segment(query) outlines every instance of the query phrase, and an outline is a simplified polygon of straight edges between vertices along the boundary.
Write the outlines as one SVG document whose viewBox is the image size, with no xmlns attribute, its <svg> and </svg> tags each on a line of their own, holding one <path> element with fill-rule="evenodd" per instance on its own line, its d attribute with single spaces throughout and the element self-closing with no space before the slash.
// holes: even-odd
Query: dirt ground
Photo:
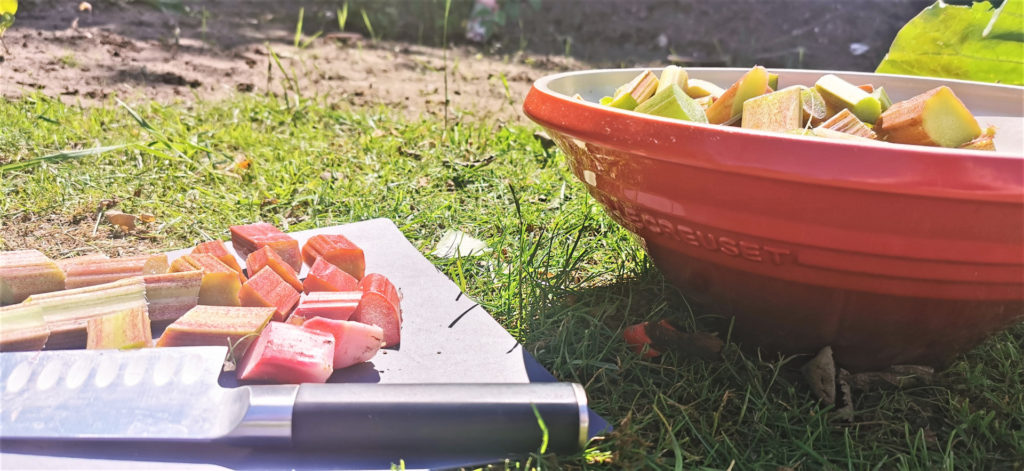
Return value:
<svg viewBox="0 0 1024 471">
<path fill-rule="evenodd" d="M 451 110 L 506 120 L 521 120 L 520 103 L 533 80 L 554 71 L 610 66 L 682 64 L 747 66 L 758 63 L 770 66 L 870 71 L 881 58 L 899 27 L 928 3 L 921 0 L 859 0 L 841 3 L 824 0 L 733 0 L 726 2 L 703 2 L 692 0 L 542 0 L 536 10 L 524 2 L 487 45 L 468 44 L 463 37 L 464 20 L 452 26 L 446 66 L 444 49 L 427 45 L 423 29 L 435 26 L 402 9 L 419 11 L 440 2 L 425 0 L 382 0 L 380 15 L 392 14 L 403 20 L 386 32 L 396 40 L 372 40 L 364 22 L 350 17 L 348 33 L 340 33 L 332 14 L 341 2 L 300 3 L 229 0 L 206 2 L 95 0 L 83 11 L 79 1 L 23 0 L 14 25 L 6 34 L 7 53 L 0 48 L 0 95 L 11 99 L 36 90 L 74 104 L 90 105 L 115 96 L 127 101 L 151 99 L 163 102 L 218 99 L 234 93 L 284 93 L 285 87 L 296 87 L 304 97 L 322 96 L 358 105 L 383 105 L 406 111 L 409 116 L 444 113 L 446 69 Z M 299 6 L 306 5 L 305 38 L 320 30 L 325 33 L 301 48 L 292 44 Z M 280 67 L 272 60 L 271 51 L 280 58 Z M 376 24 L 386 27 L 383 15 Z"/>
</svg>

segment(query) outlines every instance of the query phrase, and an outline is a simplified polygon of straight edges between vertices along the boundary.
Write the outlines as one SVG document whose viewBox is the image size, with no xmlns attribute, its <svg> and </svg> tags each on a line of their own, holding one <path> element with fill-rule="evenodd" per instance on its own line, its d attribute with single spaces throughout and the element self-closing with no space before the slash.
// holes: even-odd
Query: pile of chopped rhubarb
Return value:
<svg viewBox="0 0 1024 471">
<path fill-rule="evenodd" d="M 778 76 L 757 65 L 726 89 L 700 79 L 689 77 L 686 69 L 669 65 L 658 78 L 648 69 L 599 102 L 604 105 L 656 116 L 700 123 L 739 126 L 743 128 L 831 139 L 870 141 L 979 150 L 994 150 L 995 127 L 982 128 L 968 109 L 949 87 L 940 86 L 903 101 L 893 103 L 883 86 L 876 87 L 871 84 L 853 84 L 833 74 L 824 75 L 811 87 L 799 85 L 778 89 Z"/>
<path fill-rule="evenodd" d="M 0 252 L 0 351 L 85 348 L 94 349 L 162 348 L 184 346 L 229 346 L 240 380 L 282 383 L 325 382 L 335 370 L 371 360 L 381 348 L 399 345 L 402 319 L 399 291 L 384 274 L 366 273 L 364 251 L 343 235 L 315 235 L 301 247 L 298 241 L 270 224 L 259 223 L 230 227 L 233 251 L 220 239 L 199 244 L 189 254 L 170 261 L 166 255 L 143 255 L 113 258 L 95 254 L 54 261 L 41 252 L 29 250 Z M 303 281 L 298 277 L 304 263 L 311 268 Z"/>
</svg>

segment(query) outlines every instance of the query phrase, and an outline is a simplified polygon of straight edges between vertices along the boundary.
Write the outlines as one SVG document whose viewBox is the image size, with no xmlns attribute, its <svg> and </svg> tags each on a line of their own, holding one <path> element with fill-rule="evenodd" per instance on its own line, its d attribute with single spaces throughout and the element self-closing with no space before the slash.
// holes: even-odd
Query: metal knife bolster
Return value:
<svg viewBox="0 0 1024 471">
<path fill-rule="evenodd" d="M 299 385 L 268 385 L 264 386 L 239 388 L 249 390 L 249 403 L 248 408 L 238 425 L 224 438 L 228 440 L 254 444 L 263 443 L 278 445 L 287 445 L 291 443 L 293 412 L 297 393 L 299 389 Z"/>
</svg>

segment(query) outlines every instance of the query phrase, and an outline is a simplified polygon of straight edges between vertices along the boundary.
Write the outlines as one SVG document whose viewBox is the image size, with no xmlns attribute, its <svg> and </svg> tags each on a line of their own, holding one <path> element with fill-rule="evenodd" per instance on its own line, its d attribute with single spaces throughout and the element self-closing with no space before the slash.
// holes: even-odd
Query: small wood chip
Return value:
<svg viewBox="0 0 1024 471">
<path fill-rule="evenodd" d="M 136 216 L 129 214 L 127 214 L 117 210 L 107 210 L 105 213 L 107 220 L 118 227 L 127 232 L 134 230 L 136 226 L 135 222 L 136 220 Z"/>
<path fill-rule="evenodd" d="M 814 358 L 802 367 L 802 371 L 812 391 L 820 400 L 829 405 L 834 405 L 836 397 L 836 368 L 831 347 L 825 345 Z"/>
</svg>

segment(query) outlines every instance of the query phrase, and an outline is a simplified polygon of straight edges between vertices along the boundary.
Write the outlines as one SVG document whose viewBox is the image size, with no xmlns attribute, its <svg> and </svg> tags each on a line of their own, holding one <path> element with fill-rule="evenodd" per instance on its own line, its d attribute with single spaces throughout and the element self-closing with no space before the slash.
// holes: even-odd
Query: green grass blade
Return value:
<svg viewBox="0 0 1024 471">
<path fill-rule="evenodd" d="M 119 145 L 105 146 L 96 147 L 74 151 L 64 151 L 44 156 L 19 161 L 6 164 L 0 166 L 0 173 L 18 170 L 35 166 L 45 162 L 60 162 L 103 153 L 124 148 L 129 146 L 129 144 L 123 144 Z"/>
<path fill-rule="evenodd" d="M 304 16 L 304 7 L 300 9 L 293 41 L 293 47 L 299 48 L 302 37 L 302 28 Z"/>
<path fill-rule="evenodd" d="M 346 26 L 349 6 L 348 2 L 345 2 L 342 9 L 336 10 L 339 29 L 339 31 L 344 31 Z"/>
</svg>

